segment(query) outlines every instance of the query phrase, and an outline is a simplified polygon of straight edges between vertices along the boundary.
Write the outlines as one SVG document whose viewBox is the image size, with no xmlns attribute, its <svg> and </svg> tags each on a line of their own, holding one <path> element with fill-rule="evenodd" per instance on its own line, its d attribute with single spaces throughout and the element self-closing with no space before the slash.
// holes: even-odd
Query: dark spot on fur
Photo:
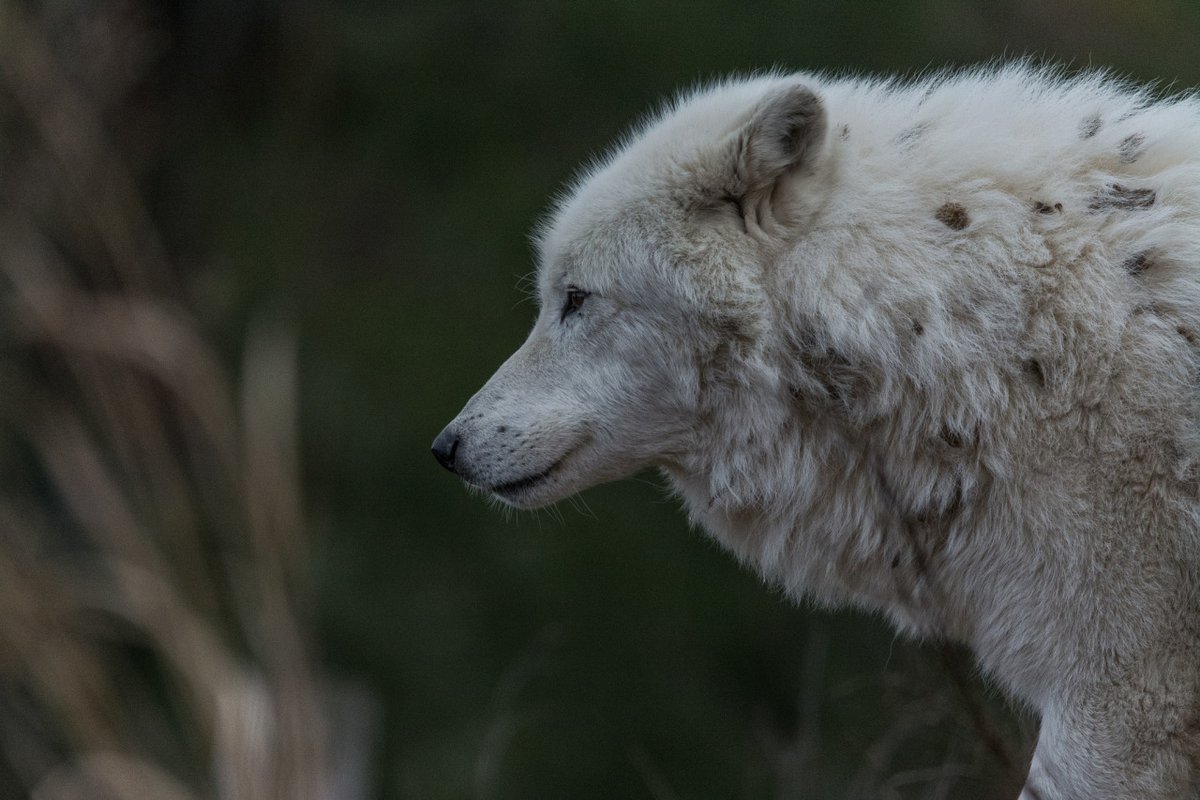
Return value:
<svg viewBox="0 0 1200 800">
<path fill-rule="evenodd" d="M 935 218 L 953 230 L 964 230 L 970 223 L 970 218 L 966 210 L 962 205 L 952 202 L 947 202 L 940 207 L 935 214 Z"/>
<path fill-rule="evenodd" d="M 891 564 L 891 568 L 895 569 L 899 567 L 901 560 L 899 553 L 893 557 Z"/>
<path fill-rule="evenodd" d="M 1148 251 L 1144 251 L 1127 258 L 1122 264 L 1122 268 L 1129 274 L 1135 276 L 1142 274 L 1148 267 L 1152 265 Z"/>
<path fill-rule="evenodd" d="M 1102 125 L 1100 116 L 1097 114 L 1086 118 L 1081 122 L 1080 129 L 1080 137 L 1083 139 L 1090 139 L 1098 133 Z"/>
<path fill-rule="evenodd" d="M 503 425 L 497 427 L 496 432 L 499 433 L 504 433 L 507 431 L 507 427 Z"/>
<path fill-rule="evenodd" d="M 953 494 L 947 503 L 941 506 L 936 505 L 916 511 L 909 515 L 907 522 L 921 526 L 929 526 L 941 521 L 948 522 L 958 515 L 961 510 L 963 502 L 963 493 L 961 481 L 956 481 Z"/>
<path fill-rule="evenodd" d="M 1046 383 L 1045 374 L 1042 366 L 1038 360 L 1034 359 L 1029 359 L 1023 363 L 1023 368 L 1033 381 L 1040 387 L 1044 387 Z"/>
<path fill-rule="evenodd" d="M 809 374 L 822 385 L 829 400 L 842 402 L 851 396 L 852 379 L 847 368 L 848 362 L 831 349 L 820 353 L 809 352 L 801 354 L 800 363 Z"/>
<path fill-rule="evenodd" d="M 920 138 L 925 134 L 929 127 L 929 123 L 920 123 L 904 129 L 898 133 L 895 139 L 896 144 L 902 147 L 910 147 Z"/>
<path fill-rule="evenodd" d="M 1197 336 L 1193 331 L 1183 325 L 1177 327 L 1177 332 L 1191 345 L 1195 345 L 1197 342 Z"/>
<path fill-rule="evenodd" d="M 949 446 L 953 448 L 960 448 L 963 444 L 963 440 L 961 435 L 947 426 L 944 426 L 940 434 L 940 438 Z"/>
<path fill-rule="evenodd" d="M 1121 163 L 1128 164 L 1134 163 L 1141 155 L 1143 151 L 1145 143 L 1145 135 L 1141 133 L 1136 133 L 1128 136 L 1123 139 L 1118 146 L 1118 155 Z"/>
<path fill-rule="evenodd" d="M 1040 214 L 1050 215 L 1057 212 L 1061 213 L 1063 209 L 1063 206 L 1061 202 L 1057 202 L 1052 205 L 1039 201 L 1035 203 L 1035 211 Z"/>
<path fill-rule="evenodd" d="M 706 327 L 713 337 L 713 348 L 702 356 L 698 365 L 707 383 L 717 383 L 731 387 L 736 385 L 734 373 L 730 368 L 737 359 L 745 357 L 755 345 L 755 338 L 749 328 L 737 317 L 727 314 L 718 314 L 706 318 Z"/>
<path fill-rule="evenodd" d="M 1133 316 L 1148 314 L 1159 316 L 1164 315 L 1164 309 L 1160 303 L 1149 302 L 1151 303 L 1141 303 L 1134 306 L 1131 312 Z"/>
<path fill-rule="evenodd" d="M 932 571 L 936 559 L 946 546 L 952 530 L 963 512 L 964 496 L 961 480 L 955 481 L 953 492 L 949 498 L 930 498 L 930 506 L 921 509 L 908 508 L 887 479 L 881 467 L 876 465 L 877 481 L 881 496 L 889 507 L 895 510 L 897 523 L 907 546 L 908 554 L 917 575 L 933 586 L 936 576 Z M 898 566 L 899 556 L 895 555 L 892 566 Z"/>
<path fill-rule="evenodd" d="M 803 380 L 793 387 L 793 394 L 800 402 L 815 401 L 821 405 L 837 407 L 847 405 L 865 389 L 865 376 L 847 358 L 832 348 L 813 332 L 806 329 L 792 344 L 790 349 L 795 360 L 811 383 L 807 384 Z"/>
<path fill-rule="evenodd" d="M 1172 442 L 1170 446 L 1170 455 L 1175 465 L 1174 472 L 1179 479 L 1185 481 L 1194 486 L 1200 476 L 1197 472 L 1197 463 L 1184 445 L 1178 442 Z"/>
<path fill-rule="evenodd" d="M 848 124 L 843 124 L 840 128 L 839 134 L 839 138 L 843 141 L 847 140 L 849 136 L 850 132 L 850 128 Z"/>
<path fill-rule="evenodd" d="M 1088 207 L 1092 211 L 1109 210 L 1131 210 L 1148 208 L 1152 206 L 1156 199 L 1156 191 L 1148 188 L 1129 188 L 1119 184 L 1112 184 L 1094 196 Z"/>
<path fill-rule="evenodd" d="M 739 318 L 728 315 L 721 315 L 714 318 L 712 322 L 712 328 L 717 337 L 721 341 L 729 343 L 743 350 L 748 349 L 753 346 L 755 338 Z"/>
<path fill-rule="evenodd" d="M 920 321 L 913 320 L 912 325 L 912 329 L 915 335 L 920 336 L 924 334 L 924 328 Z"/>
<path fill-rule="evenodd" d="M 942 512 L 942 517 L 956 517 L 962 512 L 964 504 L 964 494 L 962 480 L 956 480 L 954 488 L 954 493 L 949 503 Z"/>
</svg>

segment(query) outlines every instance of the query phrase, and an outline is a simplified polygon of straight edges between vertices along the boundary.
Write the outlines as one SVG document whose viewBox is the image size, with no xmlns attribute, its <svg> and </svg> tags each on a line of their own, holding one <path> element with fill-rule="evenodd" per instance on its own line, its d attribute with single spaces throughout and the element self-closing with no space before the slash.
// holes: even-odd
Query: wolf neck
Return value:
<svg viewBox="0 0 1200 800">
<path fill-rule="evenodd" d="M 947 568 L 945 550 L 963 524 L 963 492 L 980 493 L 982 483 L 962 475 L 948 475 L 909 449 L 903 473 L 886 473 L 884 463 L 896 464 L 896 453 L 879 451 L 877 442 L 890 440 L 887 430 L 857 430 L 817 417 L 828 413 L 793 402 L 756 404 L 760 412 L 748 433 L 744 414 L 724 425 L 714 419 L 711 444 L 687 468 L 667 470 L 692 519 L 741 560 L 796 599 L 808 598 L 829 606 L 852 605 L 885 612 L 902 628 L 918 635 L 971 639 L 972 627 L 966 609 L 974 603 Z M 721 430 L 737 431 L 737 438 L 722 435 Z"/>
</svg>

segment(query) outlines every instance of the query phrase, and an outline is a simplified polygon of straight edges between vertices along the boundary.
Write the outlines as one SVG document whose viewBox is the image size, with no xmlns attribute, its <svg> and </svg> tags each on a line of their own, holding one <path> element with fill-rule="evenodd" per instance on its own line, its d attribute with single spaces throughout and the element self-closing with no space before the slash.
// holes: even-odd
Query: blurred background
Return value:
<svg viewBox="0 0 1200 800">
<path fill-rule="evenodd" d="M 720 75 L 769 67 L 914 74 L 928 68 L 1027 54 L 1186 88 L 1199 82 L 1200 5 L 1188 0 L 838 2 L 834 0 L 562 3 L 447 0 L 0 0 L 0 688 L 0 798 L 135 800 L 203 798 L 1012 798 L 1020 786 L 1037 725 L 980 681 L 961 650 L 900 640 L 878 619 L 799 607 L 766 588 L 687 524 L 651 473 L 538 513 L 501 513 L 438 468 L 428 452 L 433 437 L 523 337 L 535 313 L 519 284 L 533 268 L 526 234 L 559 186 L 665 95 Z"/>
</svg>

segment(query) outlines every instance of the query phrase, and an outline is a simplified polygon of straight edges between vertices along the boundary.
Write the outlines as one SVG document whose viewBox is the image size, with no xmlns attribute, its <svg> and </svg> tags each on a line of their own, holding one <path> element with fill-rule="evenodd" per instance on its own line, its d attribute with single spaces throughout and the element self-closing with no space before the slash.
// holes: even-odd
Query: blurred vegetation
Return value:
<svg viewBox="0 0 1200 800">
<path fill-rule="evenodd" d="M 247 0 L 0 0 L 0 289 L 5 307 L 0 374 L 0 797 L 759 798 L 1013 797 L 1037 726 L 1004 706 L 955 649 L 902 641 L 876 619 L 797 607 L 763 586 L 686 523 L 653 476 L 595 489 L 553 511 L 505 516 L 467 493 L 428 456 L 429 441 L 522 338 L 534 314 L 516 284 L 533 268 L 525 234 L 566 179 L 665 95 L 722 74 L 766 68 L 914 73 L 1025 53 L 1186 87 L 1196 85 L 1200 6 L 1187 0 L 833 2 L 701 0 L 693 3 Z"/>
</svg>

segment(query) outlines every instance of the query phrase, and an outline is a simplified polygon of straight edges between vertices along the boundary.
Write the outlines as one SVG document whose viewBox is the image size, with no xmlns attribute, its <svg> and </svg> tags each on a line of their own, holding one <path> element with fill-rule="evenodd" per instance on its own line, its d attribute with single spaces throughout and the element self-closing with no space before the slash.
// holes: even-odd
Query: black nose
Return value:
<svg viewBox="0 0 1200 800">
<path fill-rule="evenodd" d="M 460 440 L 458 435 L 451 427 L 447 427 L 435 439 L 432 446 L 432 453 L 439 463 L 446 469 L 453 473 L 457 473 L 455 466 L 455 456 Z"/>
</svg>

